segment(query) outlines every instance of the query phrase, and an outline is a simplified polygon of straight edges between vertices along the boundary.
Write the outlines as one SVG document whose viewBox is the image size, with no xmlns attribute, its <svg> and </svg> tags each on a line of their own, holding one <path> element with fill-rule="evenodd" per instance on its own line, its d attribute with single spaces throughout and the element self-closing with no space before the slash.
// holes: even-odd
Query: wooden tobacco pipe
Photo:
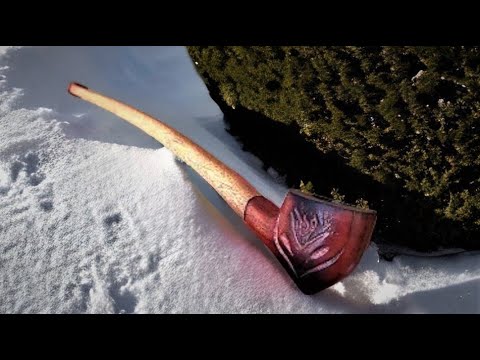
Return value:
<svg viewBox="0 0 480 360">
<path fill-rule="evenodd" d="M 198 145 L 171 127 L 152 117 L 130 106 L 91 90 L 77 83 L 71 83 L 68 88 L 69 93 L 109 111 L 140 129 L 157 140 L 193 169 L 211 185 L 228 204 L 258 236 L 277 258 L 301 290 L 306 294 L 312 294 L 331 286 L 351 273 L 359 262 L 370 241 L 376 220 L 376 212 L 368 209 L 362 209 L 319 199 L 296 190 L 289 190 L 280 208 L 264 197 L 239 174 L 224 164 Z"/>
</svg>

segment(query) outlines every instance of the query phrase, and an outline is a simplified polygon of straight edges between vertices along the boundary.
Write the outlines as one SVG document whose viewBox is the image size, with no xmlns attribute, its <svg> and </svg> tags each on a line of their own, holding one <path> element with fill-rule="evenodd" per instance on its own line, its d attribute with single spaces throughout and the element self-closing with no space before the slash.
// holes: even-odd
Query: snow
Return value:
<svg viewBox="0 0 480 360">
<path fill-rule="evenodd" d="M 414 82 L 422 76 L 425 72 L 424 70 L 419 70 L 419 71 L 416 75 L 411 78 L 411 81 Z"/>
<path fill-rule="evenodd" d="M 220 111 L 212 101 L 183 48 L 123 48 L 73 47 L 4 49 L 0 47 L 0 106 L 0 313 L 384 313 L 480 313 L 480 255 L 473 253 L 434 258 L 400 256 L 389 262 L 379 260 L 373 245 L 368 249 L 354 273 L 342 282 L 314 296 L 303 295 L 269 252 L 207 184 L 158 143 L 122 121 L 66 94 L 68 81 L 75 80 L 133 104 L 157 116 L 186 134 L 243 175 L 276 204 L 280 204 L 287 190 L 273 169 L 265 171 L 257 158 L 241 150 L 241 146 L 224 130 Z"/>
<path fill-rule="evenodd" d="M 22 48 L 19 46 L 0 46 L 0 56 L 3 56 L 12 50 L 16 50 Z"/>
</svg>

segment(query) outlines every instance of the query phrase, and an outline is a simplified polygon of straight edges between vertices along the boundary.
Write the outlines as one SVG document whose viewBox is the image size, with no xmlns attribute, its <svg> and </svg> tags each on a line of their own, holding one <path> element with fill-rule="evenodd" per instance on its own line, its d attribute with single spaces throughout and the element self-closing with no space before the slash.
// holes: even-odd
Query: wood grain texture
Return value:
<svg viewBox="0 0 480 360">
<path fill-rule="evenodd" d="M 277 219 L 279 214 L 279 208 L 269 200 L 262 196 L 258 196 L 253 198 L 249 201 L 245 210 L 245 216 L 244 220 L 249 227 L 250 227 L 262 241 L 274 254 L 276 250 L 273 241 L 273 236 Z"/>
<path fill-rule="evenodd" d="M 104 109 L 114 114 L 140 129 L 157 140 L 193 169 L 212 186 L 237 214 L 243 218 L 245 209 L 249 200 L 254 197 L 260 195 L 255 188 L 236 172 L 221 162 L 194 142 L 177 131 L 159 120 L 141 111 L 114 99 L 93 91 L 82 85 L 75 83 L 71 83 L 68 88 L 69 93 Z"/>
</svg>

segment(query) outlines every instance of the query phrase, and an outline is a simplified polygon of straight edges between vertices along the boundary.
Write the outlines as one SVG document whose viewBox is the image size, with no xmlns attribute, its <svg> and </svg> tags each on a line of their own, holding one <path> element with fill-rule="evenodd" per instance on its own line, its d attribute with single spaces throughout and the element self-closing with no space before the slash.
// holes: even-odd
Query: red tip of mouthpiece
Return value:
<svg viewBox="0 0 480 360">
<path fill-rule="evenodd" d="M 78 97 L 74 92 L 73 88 L 74 89 L 76 87 L 85 88 L 83 89 L 88 89 L 87 87 L 81 84 L 75 82 L 71 82 L 68 87 L 68 92 L 72 95 Z"/>
</svg>

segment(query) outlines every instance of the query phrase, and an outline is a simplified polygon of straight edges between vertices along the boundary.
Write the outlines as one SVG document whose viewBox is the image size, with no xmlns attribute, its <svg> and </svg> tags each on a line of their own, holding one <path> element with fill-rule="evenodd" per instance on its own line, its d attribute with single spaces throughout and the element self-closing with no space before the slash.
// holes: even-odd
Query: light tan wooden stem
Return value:
<svg viewBox="0 0 480 360">
<path fill-rule="evenodd" d="M 251 198 L 260 195 L 252 185 L 236 172 L 224 164 L 198 145 L 174 129 L 151 116 L 119 101 L 93 91 L 78 83 L 71 83 L 68 89 L 69 93 L 109 111 L 140 129 L 157 140 L 193 169 L 212 186 L 237 214 L 243 218 L 246 205 Z"/>
</svg>

